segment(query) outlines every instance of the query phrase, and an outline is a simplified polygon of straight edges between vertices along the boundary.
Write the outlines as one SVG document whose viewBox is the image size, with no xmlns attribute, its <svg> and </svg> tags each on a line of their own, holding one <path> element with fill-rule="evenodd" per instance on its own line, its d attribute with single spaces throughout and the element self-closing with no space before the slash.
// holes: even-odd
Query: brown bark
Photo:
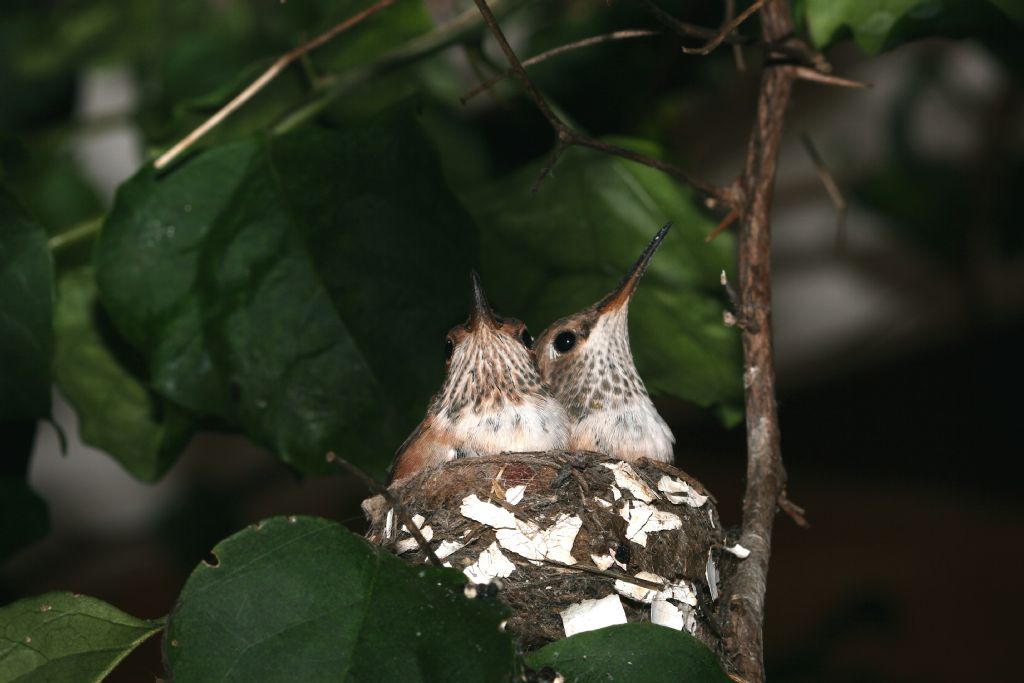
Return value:
<svg viewBox="0 0 1024 683">
<path fill-rule="evenodd" d="M 724 606 L 731 668 L 745 681 L 757 682 L 765 680 L 763 657 L 763 620 L 772 527 L 778 501 L 785 488 L 785 472 L 781 458 L 779 426 L 776 405 L 771 316 L 770 258 L 771 254 L 770 217 L 777 161 L 786 110 L 795 77 L 792 67 L 773 63 L 769 54 L 762 74 L 756 121 L 750 138 L 744 172 L 739 182 L 742 192 L 739 269 L 743 339 L 748 462 L 740 543 L 751 551 L 749 557 L 738 564 L 725 593 L 727 602 Z M 786 39 L 794 30 L 787 0 L 770 0 L 761 11 L 763 41 L 769 45 Z"/>
</svg>

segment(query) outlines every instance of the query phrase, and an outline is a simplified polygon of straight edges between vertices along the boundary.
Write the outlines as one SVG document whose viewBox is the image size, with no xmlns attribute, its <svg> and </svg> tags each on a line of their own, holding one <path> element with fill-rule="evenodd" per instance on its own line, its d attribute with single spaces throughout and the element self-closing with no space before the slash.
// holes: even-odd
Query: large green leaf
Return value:
<svg viewBox="0 0 1024 683">
<path fill-rule="evenodd" d="M 722 325 L 721 269 L 732 269 L 734 244 L 727 234 L 708 245 L 703 240 L 714 224 L 696 208 L 693 194 L 659 171 L 587 150 L 569 149 L 535 195 L 530 190 L 541 166 L 538 161 L 466 200 L 482 229 L 481 234 L 485 280 L 502 312 L 527 320 L 536 330 L 599 300 L 616 286 L 660 226 L 667 221 L 675 222 L 653 262 L 631 305 L 630 322 L 633 352 L 641 374 L 651 392 L 672 394 L 705 405 L 717 405 L 729 423 L 738 419 L 741 393 L 738 334 Z M 627 144 L 657 153 L 650 146 L 635 141 Z"/>
<path fill-rule="evenodd" d="M 802 0 L 806 24 L 816 46 L 823 47 L 838 39 L 851 34 L 861 48 L 870 53 L 876 53 L 911 39 L 935 36 L 961 37 L 1018 30 L 1024 22 L 1024 8 L 1014 0 Z"/>
<path fill-rule="evenodd" d="M 484 682 L 510 680 L 514 665 L 514 647 L 510 636 L 499 629 L 504 613 L 493 601 L 466 599 L 463 593 L 464 576 L 455 571 L 411 566 L 325 519 L 272 518 L 226 539 L 213 550 L 211 562 L 198 565 L 182 591 L 179 604 L 170 615 L 164 647 L 171 674 L 176 682 L 209 681 L 315 682 L 320 681 Z"/>
<path fill-rule="evenodd" d="M 619 683 L 730 683 L 731 679 L 725 674 L 712 652 L 702 643 L 687 633 L 648 623 L 631 623 L 585 632 L 547 645 L 528 656 L 527 662 L 532 668 L 539 669 L 548 666 L 564 676 L 566 683 L 588 683 L 602 681 L 615 681 Z"/>
<path fill-rule="evenodd" d="M 52 266 L 45 231 L 27 215 L 5 188 L 0 187 L 0 422 L 46 417 L 50 415 L 50 373 L 53 350 L 52 305 Z"/>
<path fill-rule="evenodd" d="M 70 271 L 59 279 L 57 303 L 55 311 L 56 352 L 54 373 L 57 385 L 77 412 L 82 441 L 105 451 L 120 462 L 130 473 L 146 481 L 155 481 L 163 475 L 187 443 L 195 428 L 193 421 L 178 408 L 154 395 L 114 352 L 119 347 L 126 353 L 125 344 L 117 339 L 108 320 L 98 305 L 92 269 L 87 267 Z"/>
<path fill-rule="evenodd" d="M 103 301 L 123 334 L 146 354 L 157 392 L 199 413 L 217 415 L 230 420 L 285 459 L 307 470 L 325 469 L 324 453 L 333 448 L 380 471 L 422 412 L 427 398 L 440 384 L 443 363 L 440 351 L 444 330 L 465 316 L 469 272 L 477 242 L 471 221 L 445 186 L 436 155 L 412 117 L 402 112 L 339 132 L 308 129 L 277 138 L 258 138 L 212 149 L 163 177 L 146 168 L 121 188 L 98 247 L 98 280 Z"/>
<path fill-rule="evenodd" d="M 118 663 L 141 643 L 161 629 L 162 621 L 137 619 L 95 598 L 56 592 L 17 601 L 0 609 L 0 683 L 49 683 L 53 682 L 82 683 L 102 681 Z"/>
</svg>

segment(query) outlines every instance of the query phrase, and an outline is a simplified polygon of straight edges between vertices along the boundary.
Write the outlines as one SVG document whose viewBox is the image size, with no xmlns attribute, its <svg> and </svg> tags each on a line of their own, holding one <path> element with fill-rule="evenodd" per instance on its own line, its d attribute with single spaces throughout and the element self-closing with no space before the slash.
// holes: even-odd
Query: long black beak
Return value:
<svg viewBox="0 0 1024 683">
<path fill-rule="evenodd" d="M 489 304 L 478 274 L 471 270 L 472 298 L 469 320 L 467 324 L 470 330 L 476 330 L 480 324 L 486 324 L 493 328 L 498 327 L 498 323 Z"/>
<path fill-rule="evenodd" d="M 601 314 L 619 309 L 628 304 L 636 289 L 640 280 L 646 271 L 653 256 L 663 241 L 665 236 L 673 224 L 668 221 L 653 238 L 617 288 L 597 304 L 597 309 Z"/>
</svg>

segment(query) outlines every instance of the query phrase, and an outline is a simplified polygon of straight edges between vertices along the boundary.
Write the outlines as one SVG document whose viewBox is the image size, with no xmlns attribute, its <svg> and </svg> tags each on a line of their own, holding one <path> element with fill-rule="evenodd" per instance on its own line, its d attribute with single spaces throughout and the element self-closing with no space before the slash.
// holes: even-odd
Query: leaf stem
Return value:
<svg viewBox="0 0 1024 683">
<path fill-rule="evenodd" d="M 48 247 L 51 252 L 56 252 L 73 245 L 91 238 L 98 234 L 104 221 L 105 216 L 100 216 L 81 223 L 63 232 L 49 238 L 48 243 Z"/>
</svg>

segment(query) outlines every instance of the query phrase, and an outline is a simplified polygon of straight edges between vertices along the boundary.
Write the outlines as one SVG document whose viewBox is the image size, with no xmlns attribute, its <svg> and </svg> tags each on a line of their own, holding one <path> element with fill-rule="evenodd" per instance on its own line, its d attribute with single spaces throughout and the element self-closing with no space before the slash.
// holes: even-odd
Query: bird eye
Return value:
<svg viewBox="0 0 1024 683">
<path fill-rule="evenodd" d="M 454 341 L 450 338 L 446 338 L 445 343 L 445 356 L 446 360 L 450 360 L 452 358 L 454 351 Z"/>
<path fill-rule="evenodd" d="M 532 336 L 526 328 L 524 328 L 521 333 L 520 338 L 521 340 L 528 349 L 532 348 L 534 340 Z"/>
<path fill-rule="evenodd" d="M 577 339 L 576 335 L 573 332 L 566 330 L 557 335 L 554 341 L 554 347 L 558 352 L 563 354 L 568 352 L 576 345 Z"/>
</svg>

